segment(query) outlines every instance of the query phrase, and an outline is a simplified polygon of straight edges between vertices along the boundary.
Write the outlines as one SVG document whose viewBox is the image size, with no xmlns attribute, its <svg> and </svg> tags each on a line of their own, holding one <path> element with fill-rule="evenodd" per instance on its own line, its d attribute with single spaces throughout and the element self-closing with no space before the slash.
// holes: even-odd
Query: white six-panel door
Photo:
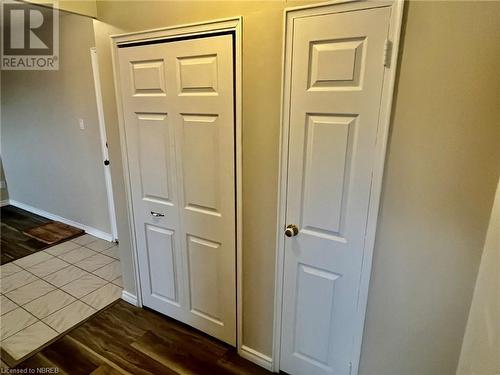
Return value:
<svg viewBox="0 0 500 375">
<path fill-rule="evenodd" d="M 296 18 L 293 23 L 290 93 L 288 176 L 286 198 L 286 224 L 298 226 L 298 235 L 285 239 L 284 264 L 282 330 L 280 359 L 281 369 L 291 374 L 322 374 L 349 375 L 357 321 L 357 306 L 370 195 L 370 190 L 384 71 L 384 45 L 387 36 L 391 9 L 387 7 L 380 8 Z"/>
<path fill-rule="evenodd" d="M 120 48 L 118 55 L 132 199 L 143 304 L 234 345 L 236 340 L 235 205 L 235 187 L 232 38 L 230 34 L 210 37 Z"/>
</svg>

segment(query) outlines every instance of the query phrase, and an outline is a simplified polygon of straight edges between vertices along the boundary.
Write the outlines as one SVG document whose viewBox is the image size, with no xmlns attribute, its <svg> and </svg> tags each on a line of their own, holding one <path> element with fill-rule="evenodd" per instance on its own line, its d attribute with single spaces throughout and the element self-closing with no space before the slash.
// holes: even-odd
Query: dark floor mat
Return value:
<svg viewBox="0 0 500 375">
<path fill-rule="evenodd" d="M 24 234 L 44 243 L 51 245 L 53 245 L 80 235 L 84 233 L 84 230 L 59 222 L 56 221 L 48 223 L 42 225 L 25 230 L 23 233 Z"/>
<path fill-rule="evenodd" d="M 0 264 L 5 264 L 32 254 L 38 251 L 43 250 L 58 243 L 63 242 L 78 235 L 50 244 L 40 241 L 25 234 L 23 232 L 28 229 L 52 222 L 52 220 L 32 213 L 10 205 L 0 208 L 0 220 L 1 224 L 0 233 Z"/>
</svg>

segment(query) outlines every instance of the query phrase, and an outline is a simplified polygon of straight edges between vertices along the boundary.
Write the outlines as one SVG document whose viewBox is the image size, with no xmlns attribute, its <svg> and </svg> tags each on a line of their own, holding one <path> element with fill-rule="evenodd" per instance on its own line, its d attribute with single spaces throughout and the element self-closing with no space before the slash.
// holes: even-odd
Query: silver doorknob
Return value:
<svg viewBox="0 0 500 375">
<path fill-rule="evenodd" d="M 164 217 L 164 214 L 152 211 L 151 210 L 151 215 L 154 217 Z"/>
<path fill-rule="evenodd" d="M 287 237 L 291 237 L 296 236 L 299 232 L 299 230 L 297 226 L 293 224 L 289 224 L 285 229 L 285 234 Z"/>
</svg>

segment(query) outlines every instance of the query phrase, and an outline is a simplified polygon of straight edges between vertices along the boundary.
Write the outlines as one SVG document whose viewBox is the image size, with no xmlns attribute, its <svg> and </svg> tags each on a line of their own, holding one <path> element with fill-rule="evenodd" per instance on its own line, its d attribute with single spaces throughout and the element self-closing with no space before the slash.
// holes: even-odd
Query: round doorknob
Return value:
<svg viewBox="0 0 500 375">
<path fill-rule="evenodd" d="M 288 237 L 292 237 L 296 236 L 299 232 L 299 230 L 297 226 L 293 224 L 291 224 L 287 226 L 285 230 L 285 235 Z"/>
</svg>

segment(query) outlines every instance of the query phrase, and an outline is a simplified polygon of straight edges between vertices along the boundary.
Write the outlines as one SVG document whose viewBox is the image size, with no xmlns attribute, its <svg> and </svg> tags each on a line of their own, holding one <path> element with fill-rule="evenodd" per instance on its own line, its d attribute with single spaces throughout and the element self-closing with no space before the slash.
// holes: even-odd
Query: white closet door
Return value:
<svg viewBox="0 0 500 375">
<path fill-rule="evenodd" d="M 287 192 L 286 223 L 297 225 L 297 235 L 289 228 L 290 238 L 285 239 L 284 272 L 284 290 L 280 368 L 289 374 L 349 375 L 356 327 L 357 305 L 373 163 L 384 69 L 383 63 L 384 45 L 388 30 L 390 7 L 373 9 L 297 18 L 293 24 L 288 177 Z"/>
<path fill-rule="evenodd" d="M 235 189 L 232 38 L 228 35 L 119 48 L 120 74 L 136 235 L 139 254 L 139 266 L 144 305 L 191 325 L 234 346 L 236 338 L 235 211 Z"/>
</svg>

